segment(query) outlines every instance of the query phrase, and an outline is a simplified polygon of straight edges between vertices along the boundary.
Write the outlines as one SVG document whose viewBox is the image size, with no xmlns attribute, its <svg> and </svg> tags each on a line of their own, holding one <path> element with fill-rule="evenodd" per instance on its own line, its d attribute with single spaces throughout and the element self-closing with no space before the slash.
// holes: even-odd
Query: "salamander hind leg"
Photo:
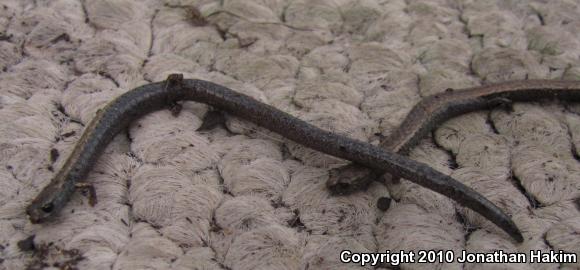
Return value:
<svg viewBox="0 0 580 270">
<path fill-rule="evenodd" d="M 201 126 L 196 130 L 198 131 L 204 131 L 211 130 L 219 126 L 225 126 L 225 116 L 223 112 L 218 110 L 213 110 L 206 112 L 206 113 L 203 118 Z"/>
<path fill-rule="evenodd" d="M 326 185 L 332 195 L 347 195 L 355 192 L 364 190 L 379 176 L 371 170 L 365 167 L 350 164 L 345 166 L 331 170 L 329 178 L 326 183 Z"/>
<path fill-rule="evenodd" d="M 170 91 L 175 88 L 179 88 L 182 86 L 183 82 L 183 74 L 170 74 L 167 78 L 165 84 L 165 89 Z M 182 105 L 169 95 L 167 102 L 170 111 L 173 116 L 176 117 L 179 115 L 182 109 Z"/>
<path fill-rule="evenodd" d="M 174 87 L 182 85 L 183 81 L 183 74 L 174 73 L 169 75 L 166 80 L 166 88 Z"/>
<path fill-rule="evenodd" d="M 497 98 L 490 99 L 488 102 L 490 108 L 499 108 L 507 112 L 513 112 L 513 101 L 510 99 L 501 97 L 497 97 Z"/>
</svg>

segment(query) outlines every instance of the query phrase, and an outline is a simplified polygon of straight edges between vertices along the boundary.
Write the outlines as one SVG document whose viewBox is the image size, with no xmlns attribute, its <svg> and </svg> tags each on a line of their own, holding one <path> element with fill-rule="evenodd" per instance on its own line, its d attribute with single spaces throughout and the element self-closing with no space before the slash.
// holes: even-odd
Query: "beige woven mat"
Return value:
<svg viewBox="0 0 580 270">
<path fill-rule="evenodd" d="M 476 189 L 511 215 L 525 235 L 525 243 L 517 244 L 484 219 L 464 209 L 447 198 L 408 182 L 386 187 L 376 183 L 369 191 L 345 197 L 330 197 L 324 186 L 330 169 L 345 162 L 318 153 L 229 115 L 226 126 L 205 133 L 195 132 L 208 106 L 187 102 L 178 118 L 167 110 L 148 114 L 114 139 L 86 180 L 95 185 L 99 203 L 90 208 L 85 197 L 77 192 L 56 221 L 32 226 L 23 210 L 65 160 L 96 110 L 118 95 L 140 85 L 165 79 L 168 74 L 179 71 L 187 78 L 207 79 L 250 95 L 320 127 L 373 143 L 394 130 L 413 105 L 423 97 L 451 87 L 460 88 L 500 81 L 529 78 L 580 79 L 580 1 L 510 1 L 296 0 L 148 1 L 6 0 L 0 2 L 0 115 L 0 269 L 46 268 L 118 269 L 361 269 L 357 263 L 340 263 L 340 251 L 364 252 L 446 250 L 458 257 L 463 250 L 471 253 L 498 250 L 527 253 L 532 250 L 580 253 L 580 164 L 573 154 L 580 146 L 580 107 L 576 104 L 547 101 L 515 104 L 512 114 L 501 110 L 474 112 L 448 121 L 411 152 L 411 158 L 426 163 Z M 410 263 L 399 265 L 403 269 L 580 269 L 580 263 L 473 264 L 456 262 L 429 264 Z M 397 199 L 385 213 L 376 209 L 376 200 L 384 195 Z M 34 250 L 23 252 L 26 242 L 18 242 L 34 234 Z M 61 154 L 53 163 L 49 155 L 54 148 Z"/>
</svg>

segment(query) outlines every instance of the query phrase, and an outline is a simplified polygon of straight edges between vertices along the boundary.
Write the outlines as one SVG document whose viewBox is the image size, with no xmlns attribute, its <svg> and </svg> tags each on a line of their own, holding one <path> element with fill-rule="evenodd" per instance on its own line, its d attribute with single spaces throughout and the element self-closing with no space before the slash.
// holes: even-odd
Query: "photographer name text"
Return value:
<svg viewBox="0 0 580 270">
<path fill-rule="evenodd" d="M 500 250 L 484 253 L 472 253 L 464 250 L 457 253 L 451 250 L 433 250 L 403 251 L 393 252 L 387 251 L 383 253 L 358 253 L 347 250 L 343 250 L 340 254 L 340 260 L 344 263 L 354 263 L 362 266 L 369 265 L 376 266 L 374 265 L 389 264 L 395 266 L 405 263 L 452 263 L 456 262 L 461 263 L 573 263 L 577 263 L 577 253 L 569 253 L 562 251 L 550 251 L 532 250 L 527 253 L 521 253 L 517 252 L 511 253 Z"/>
</svg>

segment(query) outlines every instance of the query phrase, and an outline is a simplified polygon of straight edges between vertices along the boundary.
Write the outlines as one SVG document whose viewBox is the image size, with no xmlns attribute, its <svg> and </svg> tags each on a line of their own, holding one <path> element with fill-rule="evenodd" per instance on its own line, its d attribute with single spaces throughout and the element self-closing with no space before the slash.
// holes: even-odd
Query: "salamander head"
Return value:
<svg viewBox="0 0 580 270">
<path fill-rule="evenodd" d="M 64 191 L 56 189 L 53 186 L 49 185 L 33 200 L 31 204 L 27 207 L 26 211 L 32 224 L 36 224 L 44 222 L 56 213 L 60 211 L 64 205 L 70 195 L 73 191 L 64 190 Z"/>
<path fill-rule="evenodd" d="M 27 207 L 26 213 L 28 214 L 30 221 L 34 224 L 42 223 L 43 222 L 51 216 L 54 211 L 55 213 L 54 207 L 55 209 L 55 204 L 51 202 L 46 202 L 44 203 L 36 204 L 32 204 Z"/>
</svg>

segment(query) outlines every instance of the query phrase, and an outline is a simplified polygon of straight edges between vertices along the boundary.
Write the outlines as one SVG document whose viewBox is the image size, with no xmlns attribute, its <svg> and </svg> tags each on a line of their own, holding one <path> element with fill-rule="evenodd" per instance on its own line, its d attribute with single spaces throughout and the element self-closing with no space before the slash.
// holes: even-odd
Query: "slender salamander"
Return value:
<svg viewBox="0 0 580 270">
<path fill-rule="evenodd" d="M 380 147 L 388 151 L 405 155 L 423 138 L 438 125 L 451 118 L 469 112 L 484 109 L 489 109 L 504 104 L 509 104 L 513 101 L 531 101 L 539 99 L 552 98 L 569 101 L 580 101 L 580 81 L 540 80 L 527 80 L 523 81 L 514 81 L 458 90 L 449 89 L 445 92 L 426 97 L 416 104 L 398 128 L 380 143 Z M 326 183 L 332 194 L 348 194 L 365 189 L 373 181 L 385 174 L 386 170 L 374 170 L 355 164 L 351 164 L 331 170 L 329 179 Z M 394 175 L 390 172 L 392 177 L 400 177 L 400 175 Z"/>
<path fill-rule="evenodd" d="M 477 212 L 497 225 L 518 242 L 523 241 L 521 233 L 511 219 L 503 211 L 477 192 L 448 176 L 435 170 L 429 166 L 400 155 L 383 150 L 378 147 L 318 128 L 271 106 L 222 86 L 206 81 L 190 79 L 184 80 L 181 74 L 171 74 L 166 81 L 148 84 L 129 91 L 118 97 L 101 110 L 85 129 L 82 136 L 62 168 L 26 209 L 32 223 L 41 223 L 62 209 L 73 193 L 76 182 L 85 178 L 98 157 L 112 138 L 133 120 L 149 112 L 161 109 L 180 100 L 188 100 L 205 103 L 250 121 L 270 130 L 278 133 L 291 140 L 321 152 L 357 163 L 379 171 L 384 171 L 401 176 L 420 185 L 440 193 Z"/>
</svg>

